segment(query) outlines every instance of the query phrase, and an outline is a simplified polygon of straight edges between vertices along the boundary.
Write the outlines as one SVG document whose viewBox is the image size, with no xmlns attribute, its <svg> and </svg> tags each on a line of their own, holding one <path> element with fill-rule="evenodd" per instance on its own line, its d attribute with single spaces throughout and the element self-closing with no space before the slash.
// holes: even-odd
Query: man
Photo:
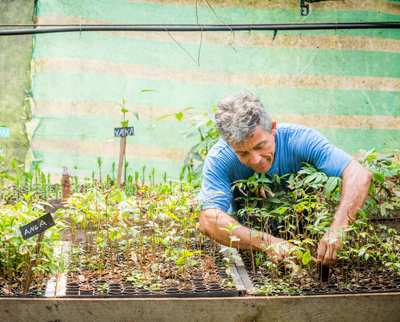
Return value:
<svg viewBox="0 0 400 322">
<path fill-rule="evenodd" d="M 285 240 L 263 233 L 251 230 L 240 224 L 228 214 L 230 209 L 235 210 L 235 201 L 230 187 L 235 181 L 249 178 L 256 172 L 272 175 L 296 174 L 301 168 L 303 162 L 312 164 L 319 170 L 330 176 L 343 177 L 341 201 L 331 224 L 332 232 L 327 232 L 322 238 L 318 247 L 318 261 L 324 265 L 331 266 L 337 263 L 336 249 L 341 250 L 340 231 L 356 218 L 356 214 L 365 202 L 372 177 L 371 173 L 345 152 L 335 147 L 321 134 L 315 130 L 295 124 L 277 124 L 271 118 L 258 98 L 247 91 L 238 92 L 219 102 L 215 117 L 217 126 L 222 138 L 209 152 L 206 158 L 203 172 L 204 176 L 200 196 L 203 201 L 202 208 L 199 215 L 200 231 L 224 245 L 230 245 L 230 232 L 219 228 L 225 228 L 230 222 L 238 225 L 233 234 L 241 240 L 233 242 L 233 246 L 243 249 L 264 250 L 268 247 L 269 253 L 275 262 L 281 262 L 291 253 L 284 250 L 293 246 Z M 269 247 L 274 244 L 283 245 L 278 247 Z"/>
</svg>

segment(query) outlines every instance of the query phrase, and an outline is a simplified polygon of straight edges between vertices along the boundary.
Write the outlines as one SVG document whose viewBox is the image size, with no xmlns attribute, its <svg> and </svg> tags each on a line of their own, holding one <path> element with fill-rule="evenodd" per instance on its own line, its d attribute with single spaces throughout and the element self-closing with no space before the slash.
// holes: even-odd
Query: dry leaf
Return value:
<svg viewBox="0 0 400 322">
<path fill-rule="evenodd" d="M 260 191 L 261 196 L 265 199 L 267 198 L 265 192 L 264 188 L 261 186 Z"/>
<path fill-rule="evenodd" d="M 272 191 L 266 190 L 267 193 L 272 197 L 276 196 L 275 195 Z"/>
<path fill-rule="evenodd" d="M 9 295 L 10 293 L 10 291 L 6 288 L 2 288 L 1 290 L 4 294 Z"/>
</svg>

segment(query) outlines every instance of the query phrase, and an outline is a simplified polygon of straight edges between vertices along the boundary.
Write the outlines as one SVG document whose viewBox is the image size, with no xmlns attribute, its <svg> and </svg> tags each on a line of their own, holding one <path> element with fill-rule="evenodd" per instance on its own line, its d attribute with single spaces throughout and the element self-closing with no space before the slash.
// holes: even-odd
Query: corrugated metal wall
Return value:
<svg viewBox="0 0 400 322">
<path fill-rule="evenodd" d="M 165 32 L 90 32 L 36 35 L 33 57 L 35 63 L 33 93 L 36 117 L 40 122 L 33 135 L 31 143 L 35 157 L 43 159 L 41 166 L 60 167 L 64 165 L 90 171 L 97 169 L 97 157 L 103 158 L 103 171 L 110 174 L 112 161 L 118 161 L 119 139 L 113 139 L 113 128 L 119 126 L 122 118 L 118 104 L 125 98 L 139 110 L 140 121 L 130 115 L 130 124 L 135 126 L 136 135 L 127 139 L 127 157 L 131 171 L 154 167 L 160 176 L 166 170 L 169 177 L 177 178 L 184 154 L 194 141 L 186 139 L 182 135 L 191 124 L 170 118 L 156 121 L 160 116 L 191 107 L 203 111 L 231 93 L 247 88 L 260 98 L 268 110 L 278 122 L 294 122 L 318 129 L 334 144 L 352 154 L 357 154 L 360 149 L 400 148 L 400 30 L 335 30 L 328 31 L 279 32 L 274 41 L 271 32 L 236 32 L 232 49 L 229 45 L 233 38 L 231 33 L 172 33 L 173 38 L 196 59 L 202 37 L 200 68 L 196 65 L 190 56 Z M 311 11 L 307 17 L 301 17 L 299 9 L 299 1 L 249 1 L 209 1 L 219 18 L 227 24 L 252 23 L 400 21 L 400 4 L 394 1 L 370 0 L 325 1 L 310 3 Z M 195 0 L 151 0 L 143 1 L 101 0 L 39 0 L 37 10 L 37 24 L 99 23 L 162 24 L 196 23 Z M 197 12 L 199 23 L 221 23 L 205 1 L 199 1 Z M 144 89 L 150 89 L 159 91 L 134 95 Z"/>
</svg>

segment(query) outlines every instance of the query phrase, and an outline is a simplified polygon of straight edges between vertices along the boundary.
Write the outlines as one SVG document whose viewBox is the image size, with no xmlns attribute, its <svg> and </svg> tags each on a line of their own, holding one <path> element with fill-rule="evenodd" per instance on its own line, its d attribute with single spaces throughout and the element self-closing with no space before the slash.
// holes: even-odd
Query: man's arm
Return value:
<svg viewBox="0 0 400 322">
<path fill-rule="evenodd" d="M 206 235 L 212 239 L 226 246 L 230 246 L 230 233 L 227 231 L 222 229 L 227 227 L 229 223 L 234 223 L 239 227 L 233 230 L 233 235 L 240 239 L 239 241 L 232 241 L 232 247 L 243 249 L 260 251 L 265 250 L 265 248 L 273 244 L 280 243 L 285 244 L 288 250 L 294 246 L 284 240 L 265 233 L 247 228 L 238 223 L 236 220 L 226 213 L 218 209 L 213 209 L 200 210 L 199 216 L 200 232 Z M 272 249 L 266 252 L 271 256 L 271 258 L 274 262 L 279 263 L 283 261 L 287 257 L 291 256 L 290 252 L 285 251 L 285 247 L 280 247 L 279 254 Z"/>
<path fill-rule="evenodd" d="M 342 190 L 341 201 L 334 217 L 331 227 L 333 231 L 325 233 L 318 246 L 318 259 L 323 265 L 330 266 L 334 265 L 338 262 L 336 249 L 341 250 L 342 248 L 340 241 L 339 228 L 347 227 L 350 223 L 356 219 L 356 214 L 363 206 L 366 200 L 372 178 L 372 174 L 361 165 L 356 160 L 352 160 L 345 169 L 342 174 L 343 181 Z M 329 245 L 329 240 L 335 239 L 337 240 Z"/>
</svg>

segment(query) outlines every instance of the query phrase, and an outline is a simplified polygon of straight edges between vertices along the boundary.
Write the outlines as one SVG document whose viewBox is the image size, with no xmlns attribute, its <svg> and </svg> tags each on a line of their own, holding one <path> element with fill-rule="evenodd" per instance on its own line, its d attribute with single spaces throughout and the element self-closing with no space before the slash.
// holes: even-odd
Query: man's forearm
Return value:
<svg viewBox="0 0 400 322">
<path fill-rule="evenodd" d="M 347 226 L 356 219 L 356 214 L 363 206 L 366 200 L 372 178 L 372 174 L 355 160 L 353 159 L 345 169 L 342 175 L 343 180 L 341 201 L 334 217 L 334 220 L 331 227 L 335 230 L 341 227 Z"/>
<path fill-rule="evenodd" d="M 230 216 L 224 212 L 218 209 L 207 209 L 200 211 L 199 217 L 200 227 L 200 232 L 206 235 L 212 239 L 226 246 L 232 245 L 232 247 L 243 249 L 263 250 L 267 246 L 273 244 L 276 238 L 270 235 L 258 231 L 252 230 L 243 226 Z M 238 227 L 232 231 L 232 234 L 241 240 L 238 241 L 233 241 L 231 245 L 230 235 L 231 236 L 229 232 L 225 230 L 229 224 L 235 223 Z"/>
</svg>

